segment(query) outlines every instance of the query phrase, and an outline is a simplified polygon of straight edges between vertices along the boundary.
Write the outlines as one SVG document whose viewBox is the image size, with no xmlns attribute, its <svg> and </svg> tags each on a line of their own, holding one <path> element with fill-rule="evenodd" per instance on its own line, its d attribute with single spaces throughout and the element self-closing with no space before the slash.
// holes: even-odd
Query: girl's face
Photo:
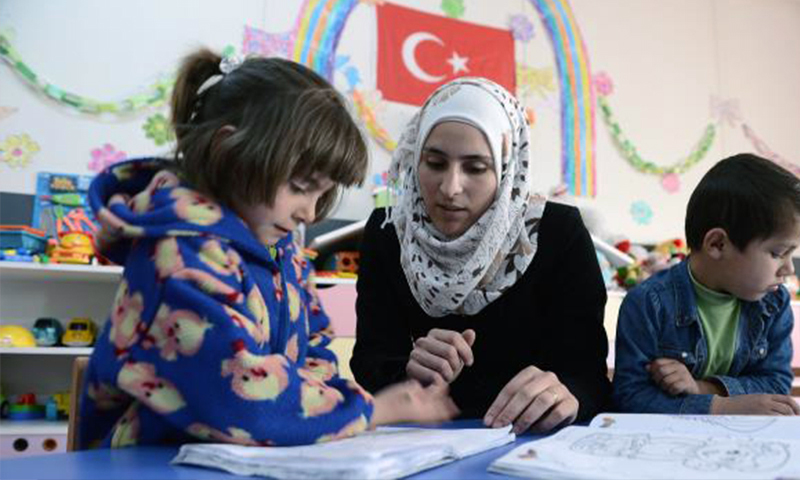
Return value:
<svg viewBox="0 0 800 480">
<path fill-rule="evenodd" d="M 237 208 L 239 214 L 261 243 L 267 245 L 274 245 L 281 239 L 296 229 L 301 223 L 308 224 L 314 222 L 317 202 L 322 195 L 334 187 L 334 182 L 326 177 L 315 175 L 306 179 L 293 179 L 281 185 L 278 189 L 273 205 L 244 205 Z"/>
<path fill-rule="evenodd" d="M 498 183 L 491 149 L 483 133 L 478 129 L 468 124 L 457 122 L 442 122 L 432 129 L 422 149 L 419 168 L 419 181 L 422 197 L 427 211 L 436 229 L 446 236 L 452 238 L 460 236 L 472 226 L 493 203 Z"/>
</svg>

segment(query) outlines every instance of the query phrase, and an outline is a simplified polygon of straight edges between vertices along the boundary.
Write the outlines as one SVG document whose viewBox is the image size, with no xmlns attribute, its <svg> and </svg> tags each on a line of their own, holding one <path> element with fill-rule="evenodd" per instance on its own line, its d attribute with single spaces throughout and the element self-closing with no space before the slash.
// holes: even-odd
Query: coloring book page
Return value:
<svg viewBox="0 0 800 480">
<path fill-rule="evenodd" d="M 650 480 L 667 479 L 768 479 L 800 477 L 800 441 L 764 438 L 719 436 L 668 432 L 656 430 L 637 430 L 572 426 L 544 439 L 531 442 L 518 447 L 496 461 L 490 467 L 490 471 L 529 477 L 596 479 L 634 478 Z"/>
<path fill-rule="evenodd" d="M 750 436 L 758 438 L 783 439 L 800 441 L 800 417 L 796 416 L 721 415 L 687 415 L 600 413 L 591 421 L 590 427 L 605 429 L 626 429 L 645 430 L 655 432 L 691 433 L 716 436 Z"/>
</svg>

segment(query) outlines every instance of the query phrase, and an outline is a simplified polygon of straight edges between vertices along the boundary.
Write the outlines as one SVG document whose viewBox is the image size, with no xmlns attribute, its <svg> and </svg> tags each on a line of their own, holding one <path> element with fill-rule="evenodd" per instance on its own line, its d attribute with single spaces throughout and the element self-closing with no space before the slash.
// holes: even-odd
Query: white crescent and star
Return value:
<svg viewBox="0 0 800 480">
<path fill-rule="evenodd" d="M 437 83 L 445 79 L 447 75 L 433 75 L 423 70 L 418 63 L 416 59 L 416 49 L 418 45 L 426 41 L 431 41 L 444 46 L 444 42 L 440 38 L 433 34 L 428 32 L 421 31 L 410 34 L 403 43 L 402 48 L 402 58 L 406 68 L 413 76 L 422 81 L 429 83 Z M 469 58 L 460 56 L 457 52 L 453 51 L 452 56 L 446 61 L 452 66 L 453 74 L 454 75 L 460 72 L 469 72 L 467 65 Z"/>
</svg>

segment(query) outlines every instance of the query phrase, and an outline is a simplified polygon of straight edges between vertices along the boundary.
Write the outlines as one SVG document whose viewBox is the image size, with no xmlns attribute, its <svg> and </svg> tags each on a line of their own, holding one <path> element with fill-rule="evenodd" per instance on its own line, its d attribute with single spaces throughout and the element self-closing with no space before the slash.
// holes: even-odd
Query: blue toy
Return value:
<svg viewBox="0 0 800 480">
<path fill-rule="evenodd" d="M 59 420 L 58 407 L 57 403 L 55 398 L 51 397 L 47 402 L 45 406 L 45 419 L 53 421 Z"/>
</svg>

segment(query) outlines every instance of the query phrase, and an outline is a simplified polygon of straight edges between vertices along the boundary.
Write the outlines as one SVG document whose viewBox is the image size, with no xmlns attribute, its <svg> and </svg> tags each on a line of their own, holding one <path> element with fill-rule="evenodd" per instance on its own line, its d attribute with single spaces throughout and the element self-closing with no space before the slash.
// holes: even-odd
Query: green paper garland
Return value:
<svg viewBox="0 0 800 480">
<path fill-rule="evenodd" d="M 23 61 L 18 53 L 12 46 L 8 38 L 0 33 L 0 56 L 14 71 L 39 92 L 61 104 L 89 114 L 125 114 L 163 105 L 169 99 L 169 94 L 174 84 L 174 79 L 170 78 L 157 81 L 149 87 L 145 93 L 137 94 L 117 102 L 99 101 L 81 96 L 64 90 L 42 79 Z"/>
<path fill-rule="evenodd" d="M 707 126 L 697 145 L 688 156 L 674 165 L 663 167 L 642 159 L 636 148 L 625 135 L 614 117 L 605 97 L 599 95 L 597 99 L 602 117 L 624 158 L 639 172 L 663 176 L 667 174 L 683 174 L 702 160 L 710 148 L 715 138 L 716 128 L 713 122 Z"/>
</svg>

